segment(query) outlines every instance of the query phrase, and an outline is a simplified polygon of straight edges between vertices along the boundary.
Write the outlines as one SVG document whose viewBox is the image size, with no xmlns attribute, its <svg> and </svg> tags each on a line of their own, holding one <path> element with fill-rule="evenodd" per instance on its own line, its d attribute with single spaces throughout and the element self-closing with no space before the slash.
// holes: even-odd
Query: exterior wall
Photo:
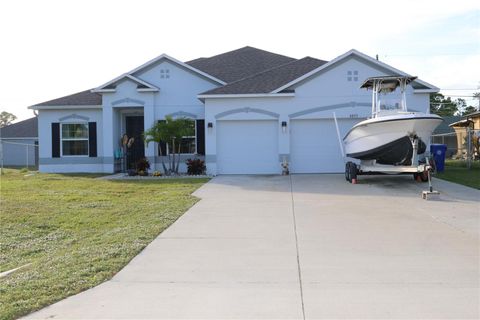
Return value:
<svg viewBox="0 0 480 320">
<path fill-rule="evenodd" d="M 102 155 L 103 145 L 101 137 L 103 125 L 101 109 L 72 109 L 70 110 L 39 110 L 38 120 L 39 158 L 39 170 L 42 172 L 103 172 L 103 160 Z M 71 156 L 56 158 L 52 158 L 52 145 L 51 124 L 55 122 L 63 123 L 82 122 L 97 122 L 97 157 L 93 158 L 86 156 Z"/>
<path fill-rule="evenodd" d="M 103 153 L 104 159 L 110 159 L 104 163 L 104 172 L 113 172 L 113 157 L 115 150 L 120 147 L 118 142 L 125 131 L 124 120 L 125 115 L 135 113 L 144 114 L 144 128 L 147 129 L 154 125 L 158 120 L 163 120 L 167 115 L 188 117 L 194 119 L 204 119 L 204 104 L 197 98 L 197 94 L 213 88 L 218 85 L 168 60 L 164 59 L 151 66 L 134 74 L 138 78 L 151 84 L 161 89 L 157 92 L 138 92 L 136 83 L 130 80 L 124 80 L 117 85 L 115 93 L 103 93 L 103 105 L 104 131 L 103 142 L 105 146 Z M 162 170 L 161 160 L 158 156 L 158 146 L 154 143 L 150 143 L 144 151 L 151 164 L 151 170 Z M 186 159 L 200 156 L 196 155 L 181 155 Z M 180 171 L 186 171 L 185 165 L 181 162 Z M 166 78 L 166 70 L 168 70 L 168 78 Z"/>
<path fill-rule="evenodd" d="M 205 102 L 205 126 L 210 122 L 214 125 L 212 129 L 205 128 L 206 144 L 206 154 L 207 170 L 209 174 L 217 174 L 216 161 L 216 129 L 218 120 L 256 120 L 276 119 L 279 123 L 279 139 L 278 143 L 279 157 L 279 166 L 283 158 L 289 160 L 290 152 L 290 129 L 283 132 L 281 126 L 281 122 L 287 122 L 287 128 L 290 128 L 290 120 L 297 119 L 332 119 L 334 111 L 338 119 L 353 119 L 363 120 L 371 116 L 371 92 L 358 88 L 367 77 L 386 75 L 384 71 L 378 69 L 355 58 L 350 58 L 330 69 L 295 85 L 295 97 L 232 98 L 208 98 Z M 410 87 L 407 92 L 407 102 L 411 106 L 410 111 L 424 111 L 429 109 L 429 94 L 415 94 Z M 358 71 L 358 81 L 347 81 L 347 71 Z M 316 140 L 322 137 L 311 137 Z"/>
<path fill-rule="evenodd" d="M 37 146 L 36 148 L 35 144 L 39 140 L 36 138 L 20 138 L 18 139 L 4 138 L 0 140 L 1 145 L 0 150 L 4 166 L 25 167 L 35 167 L 39 164 L 37 162 L 38 154 Z"/>
</svg>

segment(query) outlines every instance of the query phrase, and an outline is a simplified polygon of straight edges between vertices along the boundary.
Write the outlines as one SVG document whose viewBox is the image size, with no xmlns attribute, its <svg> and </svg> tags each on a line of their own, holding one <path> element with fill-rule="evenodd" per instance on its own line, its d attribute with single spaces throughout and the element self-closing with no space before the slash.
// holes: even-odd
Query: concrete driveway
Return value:
<svg viewBox="0 0 480 320">
<path fill-rule="evenodd" d="M 480 191 L 437 180 L 436 187 L 442 192 L 440 201 L 428 201 L 420 199 L 420 191 L 427 186 L 414 182 L 411 177 L 362 177 L 358 185 L 347 184 L 342 175 L 296 175 L 292 176 L 218 176 L 195 193 L 201 200 L 160 236 L 110 281 L 30 315 L 28 319 L 106 319 L 180 319 L 342 319 L 432 318 L 476 319 L 480 318 L 479 275 L 479 239 Z"/>
</svg>

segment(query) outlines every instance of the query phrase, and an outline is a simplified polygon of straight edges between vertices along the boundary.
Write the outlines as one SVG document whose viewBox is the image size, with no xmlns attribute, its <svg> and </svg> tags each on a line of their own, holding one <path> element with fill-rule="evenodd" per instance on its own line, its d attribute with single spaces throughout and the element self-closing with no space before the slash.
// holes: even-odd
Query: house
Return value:
<svg viewBox="0 0 480 320">
<path fill-rule="evenodd" d="M 477 111 L 462 117 L 462 119 L 449 124 L 449 127 L 453 128 L 455 132 L 456 136 L 456 140 L 458 147 L 457 153 L 453 156 L 456 158 L 463 158 L 467 156 L 467 138 L 470 131 L 471 138 L 477 140 L 477 142 L 472 144 L 475 149 L 474 152 L 478 157 L 478 143 L 480 135 L 480 111 Z"/>
<path fill-rule="evenodd" d="M 330 61 L 308 57 L 297 59 L 250 47 L 245 47 L 218 55 L 182 62 L 164 54 L 93 89 L 38 104 L 30 107 L 39 112 L 40 172 L 113 172 L 119 170 L 118 148 L 123 133 L 136 138 L 135 156 L 128 160 L 130 166 L 139 157 L 147 156 L 155 170 L 161 170 L 158 144 L 152 143 L 144 147 L 141 137 L 142 132 L 167 116 L 190 118 L 196 130 L 182 142 L 182 161 L 194 157 L 205 159 L 208 174 L 281 174 L 281 163 L 288 162 L 291 173 L 320 173 L 343 172 L 344 167 L 333 117 L 335 112 L 342 136 L 354 124 L 371 115 L 371 94 L 358 88 L 367 77 L 386 75 L 406 75 L 406 73 L 355 50 L 351 50 Z M 429 112 L 429 94 L 438 91 L 436 87 L 417 78 L 408 88 L 407 97 L 412 110 Z"/>
<path fill-rule="evenodd" d="M 36 117 L 35 117 L 0 128 L 0 163 L 1 161 L 5 167 L 37 167 L 38 163 L 38 122 Z"/>
<path fill-rule="evenodd" d="M 460 116 L 443 116 L 443 122 L 433 131 L 431 142 L 435 144 L 444 144 L 447 146 L 446 157 L 450 158 L 455 155 L 458 151 L 458 143 L 456 135 L 454 128 L 450 127 L 450 124 L 461 120 L 463 118 Z"/>
</svg>

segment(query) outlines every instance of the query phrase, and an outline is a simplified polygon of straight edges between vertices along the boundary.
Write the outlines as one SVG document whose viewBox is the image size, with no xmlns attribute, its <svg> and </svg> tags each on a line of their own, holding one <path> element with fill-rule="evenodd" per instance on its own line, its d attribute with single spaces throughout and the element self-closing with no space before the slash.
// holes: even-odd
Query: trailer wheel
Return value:
<svg viewBox="0 0 480 320">
<path fill-rule="evenodd" d="M 347 162 L 345 165 L 345 175 L 346 181 L 351 182 L 350 173 L 350 168 L 351 162 Z"/>
<path fill-rule="evenodd" d="M 357 168 L 355 164 L 351 162 L 350 163 L 349 172 L 349 176 L 350 180 L 348 181 L 352 182 L 357 179 Z"/>
<path fill-rule="evenodd" d="M 419 173 L 419 176 L 422 182 L 428 182 L 428 172 L 426 171 L 422 171 L 424 172 Z"/>
</svg>

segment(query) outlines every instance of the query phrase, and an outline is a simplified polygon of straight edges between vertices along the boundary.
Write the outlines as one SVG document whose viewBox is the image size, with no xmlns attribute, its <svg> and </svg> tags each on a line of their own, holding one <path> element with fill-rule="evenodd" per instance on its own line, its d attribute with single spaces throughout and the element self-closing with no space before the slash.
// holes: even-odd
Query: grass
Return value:
<svg viewBox="0 0 480 320">
<path fill-rule="evenodd" d="M 445 164 L 445 171 L 440 173 L 435 173 L 437 178 L 460 184 L 480 190 L 480 165 L 479 161 L 472 162 L 472 165 L 470 169 L 467 169 L 466 161 L 456 160 L 447 160 Z"/>
<path fill-rule="evenodd" d="M 93 175 L 70 175 L 36 174 L 29 177 L 17 170 L 8 170 L 1 176 L 0 255 L 0 272 L 6 271 L 30 263 L 31 265 L 0 279 L 0 319 L 4 320 L 16 318 L 99 284 L 112 277 L 161 232 L 171 224 L 198 200 L 190 194 L 208 179 L 174 179 L 139 181 L 117 181 L 95 180 Z"/>
</svg>

